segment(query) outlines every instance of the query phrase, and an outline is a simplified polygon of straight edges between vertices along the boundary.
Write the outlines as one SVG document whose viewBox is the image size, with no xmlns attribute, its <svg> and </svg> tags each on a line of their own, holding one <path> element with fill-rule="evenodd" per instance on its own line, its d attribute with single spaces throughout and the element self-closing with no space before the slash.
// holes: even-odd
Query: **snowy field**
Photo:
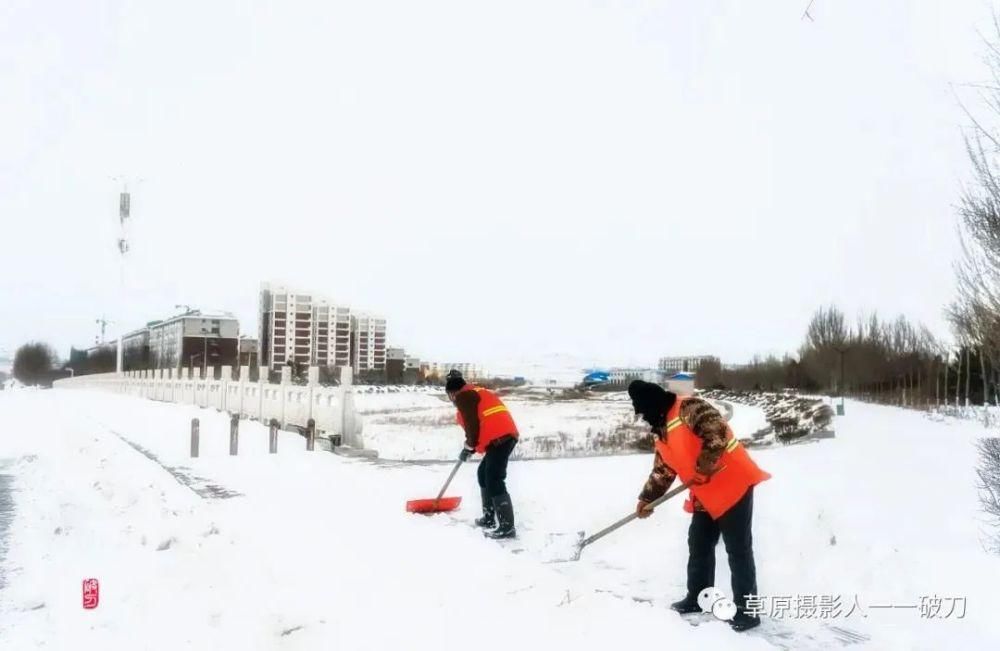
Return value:
<svg viewBox="0 0 1000 651">
<path fill-rule="evenodd" d="M 928 419 L 921 413 L 849 402 L 832 440 L 753 452 L 760 465 L 775 475 L 756 493 L 755 544 L 761 595 L 775 597 L 841 596 L 844 613 L 830 622 L 768 618 L 758 631 L 739 635 L 715 620 L 693 627 L 665 607 L 684 592 L 687 519 L 678 500 L 587 549 L 578 563 L 543 564 L 539 552 L 546 533 L 598 529 L 630 511 L 651 463 L 649 454 L 514 462 L 508 474 L 523 540 L 508 548 L 482 538 L 468 523 L 477 515 L 474 465 L 463 468 L 449 493 L 466 497 L 464 506 L 453 515 L 409 516 L 402 507 L 407 499 L 433 496 L 448 470 L 447 464 L 373 463 L 304 450 L 303 438 L 283 432 L 277 455 L 268 455 L 266 428 L 241 422 L 240 455 L 228 456 L 228 421 L 223 413 L 79 390 L 1 392 L 0 491 L 9 484 L 14 513 L 0 546 L 0 648 L 6 649 L 612 649 L 809 649 L 851 644 L 851 648 L 893 649 L 1000 648 L 999 557 L 984 553 L 974 473 L 976 439 L 987 433 L 978 422 Z M 922 618 L 913 606 L 929 596 L 966 600 L 965 616 Z M 81 580 L 99 578 L 102 602 L 94 611 L 81 608 Z M 201 418 L 201 458 L 188 458 L 190 417 Z M 729 576 L 720 544 L 717 584 L 728 592 Z M 862 610 L 844 616 L 856 601 Z"/>
<path fill-rule="evenodd" d="M 632 407 L 625 392 L 596 393 L 580 399 L 560 399 L 559 392 L 526 389 L 509 393 L 504 399 L 516 421 L 521 437 L 513 457 L 520 459 L 541 459 L 575 457 L 637 452 L 631 443 L 648 432 L 648 427 L 636 422 Z M 455 422 L 455 410 L 441 389 L 392 393 L 360 393 L 354 401 L 364 421 L 362 435 L 366 447 L 377 451 L 382 460 L 444 460 L 454 458 L 462 446 L 463 437 Z M 738 436 L 748 436 L 768 426 L 763 410 L 757 407 L 732 404 L 734 411 L 731 423 Z"/>
</svg>

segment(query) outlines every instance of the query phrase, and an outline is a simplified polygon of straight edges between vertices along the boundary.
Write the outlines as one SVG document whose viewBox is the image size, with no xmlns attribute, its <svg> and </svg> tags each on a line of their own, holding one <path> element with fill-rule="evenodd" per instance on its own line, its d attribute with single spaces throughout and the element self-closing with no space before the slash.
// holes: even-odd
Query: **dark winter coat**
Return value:
<svg viewBox="0 0 1000 651">
<path fill-rule="evenodd" d="M 461 414 L 463 418 L 466 437 L 466 448 L 475 449 L 478 444 L 480 428 L 479 410 L 480 396 L 476 391 L 460 391 L 455 398 L 455 406 Z"/>
</svg>

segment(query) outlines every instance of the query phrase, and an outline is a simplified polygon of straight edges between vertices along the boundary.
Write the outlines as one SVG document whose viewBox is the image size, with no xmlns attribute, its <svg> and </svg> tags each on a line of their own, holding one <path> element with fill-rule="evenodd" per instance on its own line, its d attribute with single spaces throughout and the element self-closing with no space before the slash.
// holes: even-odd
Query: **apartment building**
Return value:
<svg viewBox="0 0 1000 651">
<path fill-rule="evenodd" d="M 238 350 L 239 322 L 233 315 L 226 313 L 204 313 L 196 311 L 148 325 L 148 343 L 151 368 L 163 368 L 233 366 L 238 365 Z M 128 341 L 123 339 L 123 348 Z"/>
<path fill-rule="evenodd" d="M 180 368 L 188 366 L 205 368 L 213 366 L 236 365 L 238 361 L 238 342 L 239 322 L 233 315 L 228 313 L 203 313 L 199 311 L 193 311 L 163 320 L 151 321 L 144 327 L 130 332 L 122 336 L 123 370 L 134 370 Z M 92 357 L 104 349 L 115 350 L 117 341 L 110 341 L 87 350 L 87 356 Z"/>
<path fill-rule="evenodd" d="M 355 373 L 363 371 L 383 371 L 386 367 L 387 352 L 386 343 L 386 318 L 364 312 L 351 315 L 352 333 L 351 365 Z"/>
<path fill-rule="evenodd" d="M 313 307 L 313 351 L 313 364 L 317 366 L 344 367 L 351 365 L 351 346 L 352 342 L 351 331 L 352 324 L 350 307 L 334 304 L 322 298 Z"/>
<path fill-rule="evenodd" d="M 286 365 L 291 361 L 304 366 L 342 367 L 354 365 L 354 345 L 358 343 L 353 335 L 354 320 L 351 308 L 312 293 L 305 293 L 278 283 L 264 283 L 261 289 L 259 305 L 259 347 L 261 364 L 274 368 Z M 380 370 L 385 368 L 385 320 L 381 318 L 381 336 L 364 339 L 365 359 L 380 360 Z M 380 347 L 381 355 L 377 354 L 376 342 Z M 365 371 L 376 367 L 362 366 Z"/>
<path fill-rule="evenodd" d="M 259 335 L 261 364 L 274 368 L 293 363 L 308 366 L 312 363 L 314 350 L 313 315 L 313 298 L 310 294 L 298 293 L 294 290 L 282 285 L 264 283 L 261 289 L 259 305 Z"/>
</svg>

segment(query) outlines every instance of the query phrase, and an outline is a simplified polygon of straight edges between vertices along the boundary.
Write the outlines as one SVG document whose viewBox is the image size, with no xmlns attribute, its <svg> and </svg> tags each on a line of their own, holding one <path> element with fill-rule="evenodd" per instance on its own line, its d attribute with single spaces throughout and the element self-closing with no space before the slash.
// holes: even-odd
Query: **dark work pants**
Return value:
<svg viewBox="0 0 1000 651">
<path fill-rule="evenodd" d="M 517 442 L 517 437 L 508 435 L 493 441 L 487 448 L 477 471 L 479 485 L 484 490 L 488 505 L 493 498 L 507 493 L 505 482 L 509 457 Z"/>
<path fill-rule="evenodd" d="M 715 586 L 715 549 L 721 533 L 728 557 L 732 580 L 733 599 L 740 611 L 745 609 L 747 595 L 757 595 L 756 573 L 752 547 L 751 527 L 752 523 L 753 486 L 741 499 L 717 520 L 713 520 L 707 512 L 697 510 L 692 516 L 688 534 L 689 555 L 687 587 L 689 596 L 697 596 L 703 588 Z"/>
</svg>

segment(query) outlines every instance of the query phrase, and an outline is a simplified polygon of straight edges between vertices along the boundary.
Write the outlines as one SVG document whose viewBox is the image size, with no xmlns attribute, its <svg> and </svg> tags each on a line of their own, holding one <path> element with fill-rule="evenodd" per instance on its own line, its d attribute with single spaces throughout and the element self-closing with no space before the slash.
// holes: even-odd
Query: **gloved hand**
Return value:
<svg viewBox="0 0 1000 651">
<path fill-rule="evenodd" d="M 460 452 L 459 459 L 463 462 L 467 461 L 475 452 L 474 449 L 467 447 L 463 447 L 462 451 Z"/>
<path fill-rule="evenodd" d="M 639 500 L 636 507 L 636 514 L 639 519 L 644 519 L 650 516 L 654 511 L 646 509 L 649 503 L 643 500 Z"/>
</svg>

